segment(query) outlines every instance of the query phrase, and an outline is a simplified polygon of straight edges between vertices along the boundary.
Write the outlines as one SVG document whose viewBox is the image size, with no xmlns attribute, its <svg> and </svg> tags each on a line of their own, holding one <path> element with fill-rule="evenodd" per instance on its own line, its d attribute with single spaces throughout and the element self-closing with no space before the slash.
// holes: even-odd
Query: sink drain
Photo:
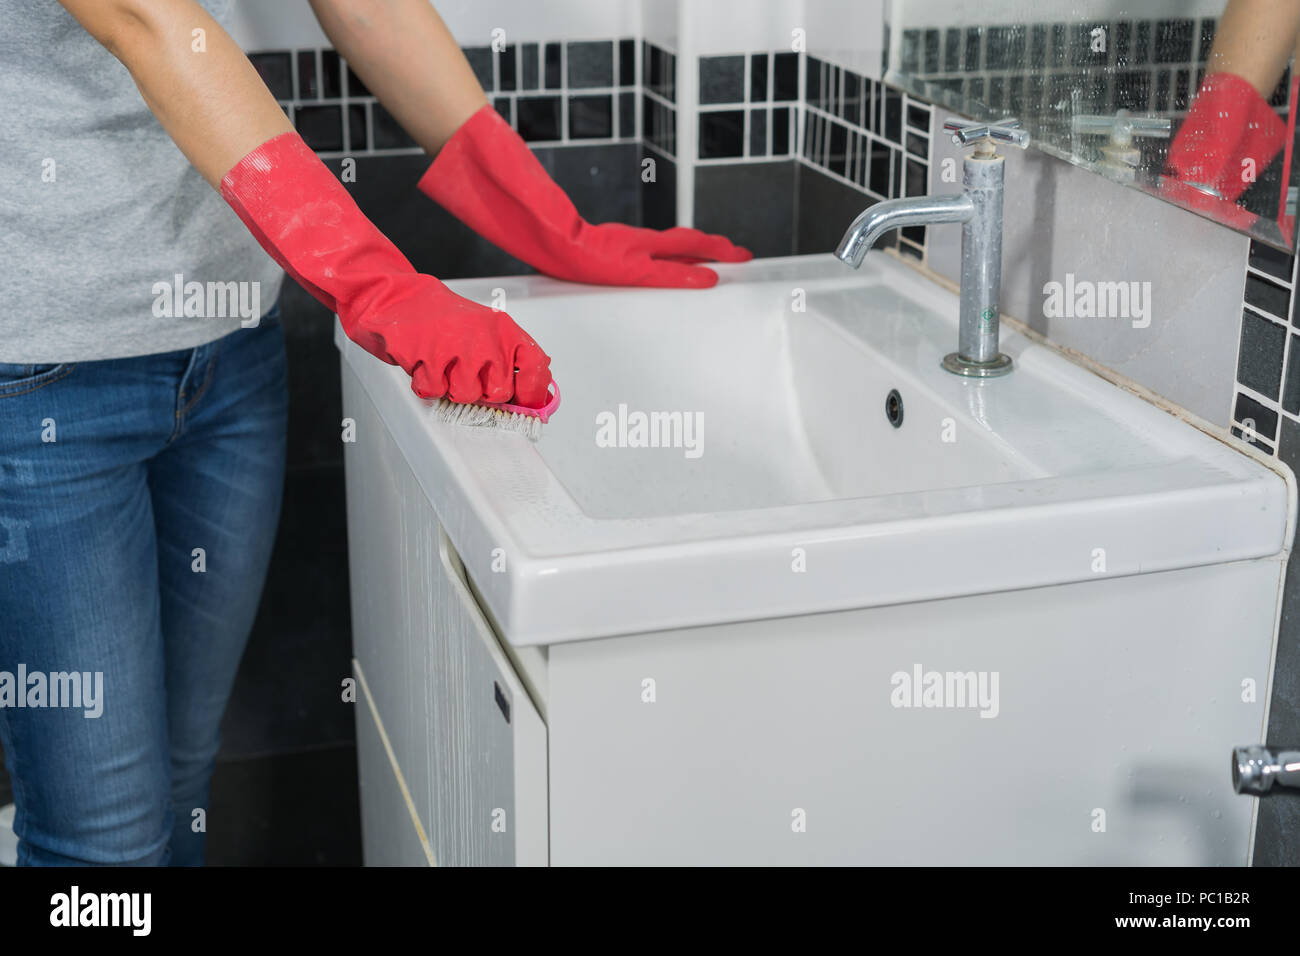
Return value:
<svg viewBox="0 0 1300 956">
<path fill-rule="evenodd" d="M 885 409 L 887 418 L 891 425 L 896 428 L 901 427 L 903 420 L 903 404 L 901 396 L 897 389 L 893 389 L 888 394 L 885 403 Z"/>
</svg>

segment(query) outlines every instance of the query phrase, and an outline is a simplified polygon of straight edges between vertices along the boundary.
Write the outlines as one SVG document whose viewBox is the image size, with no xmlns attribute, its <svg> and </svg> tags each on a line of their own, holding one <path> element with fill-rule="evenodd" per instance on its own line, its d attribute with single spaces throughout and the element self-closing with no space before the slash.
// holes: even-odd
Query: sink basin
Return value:
<svg viewBox="0 0 1300 956">
<path fill-rule="evenodd" d="M 440 424 L 400 370 L 373 359 L 335 330 L 338 346 L 403 452 L 507 641 L 527 645 L 953 597 L 1264 557 L 1284 550 L 1292 491 L 1279 473 L 1004 326 L 1002 347 L 1017 367 L 1008 377 L 983 382 L 950 375 L 938 363 L 956 345 L 957 297 L 890 256 L 875 254 L 856 272 L 824 254 L 717 267 L 721 280 L 711 291 L 610 290 L 526 277 L 451 282 L 454 291 L 486 304 L 503 289 L 506 308 L 549 352 L 564 402 L 536 445 L 515 434 Z"/>
</svg>

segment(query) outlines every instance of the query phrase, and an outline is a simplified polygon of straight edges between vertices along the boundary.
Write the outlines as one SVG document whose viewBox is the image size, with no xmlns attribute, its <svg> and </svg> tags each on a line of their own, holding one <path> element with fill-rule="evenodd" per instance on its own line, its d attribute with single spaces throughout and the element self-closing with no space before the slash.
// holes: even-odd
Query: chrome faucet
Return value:
<svg viewBox="0 0 1300 956">
<path fill-rule="evenodd" d="M 963 192 L 956 195 L 899 198 L 876 203 L 857 216 L 846 231 L 835 253 L 841 260 L 857 269 L 880 234 L 903 226 L 963 223 L 958 350 L 943 357 L 942 366 L 954 374 L 982 378 L 1004 375 L 1012 369 L 1012 359 L 999 351 L 999 317 L 1003 215 L 1004 158 L 995 151 L 998 142 L 1026 148 L 1031 137 L 1015 118 L 991 124 L 975 124 L 950 118 L 944 125 L 955 143 L 975 149 L 964 161 Z"/>
</svg>

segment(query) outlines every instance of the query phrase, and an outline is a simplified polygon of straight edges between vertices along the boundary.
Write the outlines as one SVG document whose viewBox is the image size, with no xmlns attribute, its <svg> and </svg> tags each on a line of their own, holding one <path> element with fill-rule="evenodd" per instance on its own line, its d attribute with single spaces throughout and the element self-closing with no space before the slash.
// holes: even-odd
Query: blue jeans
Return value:
<svg viewBox="0 0 1300 956">
<path fill-rule="evenodd" d="M 197 348 L 132 358 L 46 366 L 0 365 L 0 733 L 15 794 L 19 865 L 202 865 L 209 783 L 219 743 L 220 723 L 258 604 L 278 521 L 284 473 L 287 400 L 284 342 L 277 307 L 257 325 Z"/>
</svg>

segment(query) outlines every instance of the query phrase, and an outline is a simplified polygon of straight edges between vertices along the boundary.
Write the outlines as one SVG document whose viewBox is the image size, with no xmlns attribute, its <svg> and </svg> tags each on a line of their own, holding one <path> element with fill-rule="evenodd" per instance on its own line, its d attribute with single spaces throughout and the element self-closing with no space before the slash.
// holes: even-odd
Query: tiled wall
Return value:
<svg viewBox="0 0 1300 956">
<path fill-rule="evenodd" d="M 621 40 L 518 43 L 496 50 L 488 46 L 466 47 L 463 52 L 498 112 L 531 144 L 549 145 L 637 141 L 637 43 L 625 37 Z M 332 49 L 254 52 L 250 58 L 307 143 L 324 156 L 416 153 L 420 150 Z"/>
<path fill-rule="evenodd" d="M 1285 423 L 1291 434 L 1300 424 L 1300 339 L 1289 331 L 1300 316 L 1294 312 L 1295 257 L 1272 248 L 1258 241 L 1252 241 L 1246 271 L 1241 317 L 1241 333 L 1237 370 L 1237 387 L 1232 410 L 1233 434 L 1272 454 L 1276 454 Z"/>
<path fill-rule="evenodd" d="M 676 90 L 677 57 L 671 52 L 652 43 L 642 42 L 642 135 L 645 143 L 668 157 L 676 156 L 676 131 L 677 127 Z"/>
<path fill-rule="evenodd" d="M 695 226 L 726 234 L 764 256 L 831 251 L 845 227 L 862 208 L 883 199 L 926 192 L 932 106 L 867 76 L 817 57 L 784 51 L 749 52 L 698 57 L 697 153 L 693 160 Z M 879 244 L 924 259 L 925 228 L 918 227 L 884 235 Z M 691 115 L 686 104 L 679 104 L 685 116 Z"/>
<path fill-rule="evenodd" d="M 1236 392 L 1233 402 L 1233 434 L 1278 457 L 1300 476 L 1300 298 L 1295 295 L 1297 258 L 1252 241 L 1244 286 Z M 1267 741 L 1278 748 L 1293 749 L 1300 744 L 1300 562 L 1293 553 L 1285 580 Z M 1256 865 L 1300 865 L 1300 797 L 1285 793 L 1261 802 L 1255 853 Z"/>
<path fill-rule="evenodd" d="M 797 133 L 797 115 L 799 55 L 787 52 L 704 56 L 699 59 L 698 162 L 789 156 Z"/>
<path fill-rule="evenodd" d="M 806 129 L 802 152 L 803 159 L 826 174 L 861 191 L 869 201 L 928 194 L 932 105 L 870 78 L 809 56 L 806 62 Z M 897 247 L 901 253 L 923 259 L 927 227 L 915 226 L 899 230 Z"/>
</svg>

